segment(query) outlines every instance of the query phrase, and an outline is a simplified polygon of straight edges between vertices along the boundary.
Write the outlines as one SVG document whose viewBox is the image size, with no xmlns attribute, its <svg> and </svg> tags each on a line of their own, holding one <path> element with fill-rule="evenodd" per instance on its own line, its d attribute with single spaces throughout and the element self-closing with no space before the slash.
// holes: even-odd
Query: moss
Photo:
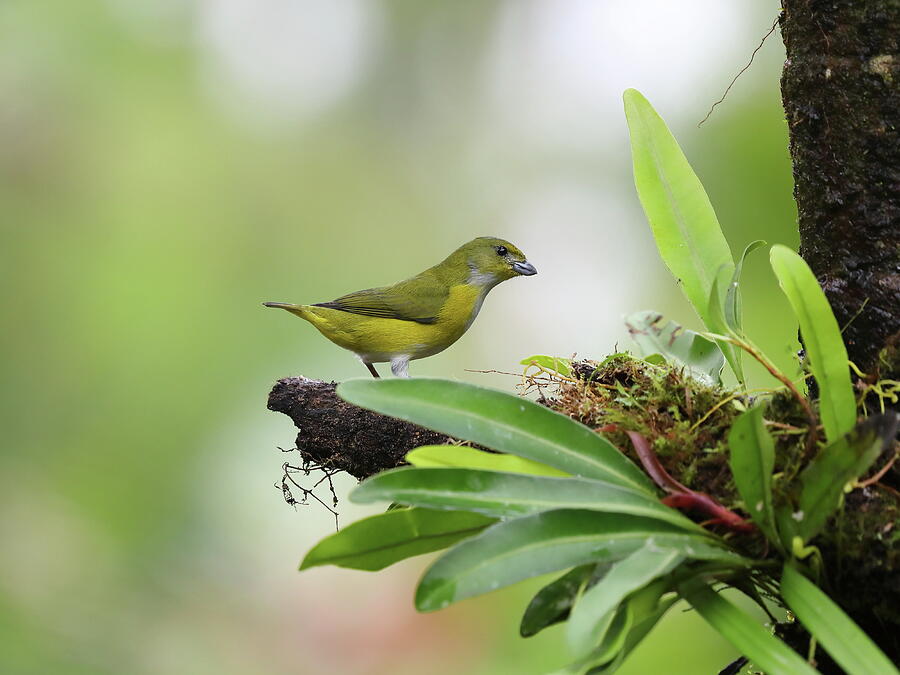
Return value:
<svg viewBox="0 0 900 675">
<path fill-rule="evenodd" d="M 598 363 L 583 361 L 572 364 L 573 380 L 560 382 L 557 394 L 546 404 L 594 428 L 606 427 L 605 434 L 611 441 L 637 461 L 625 431 L 638 431 L 647 438 L 666 469 L 681 482 L 690 488 L 716 494 L 726 505 L 737 500 L 727 465 L 727 434 L 734 419 L 740 411 L 733 402 L 742 400 L 725 388 L 701 384 L 678 369 L 664 364 L 654 365 L 625 353 L 617 353 Z"/>
<path fill-rule="evenodd" d="M 669 474 L 689 488 L 707 493 L 727 508 L 740 512 L 744 510 L 734 485 L 728 462 L 727 436 L 734 419 L 748 406 L 758 402 L 745 395 L 719 386 L 706 386 L 667 364 L 651 364 L 626 353 L 616 353 L 599 363 L 584 360 L 572 364 L 572 378 L 559 378 L 555 392 L 543 401 L 546 405 L 600 431 L 632 459 L 638 461 L 625 431 L 637 431 L 647 438 Z M 900 654 L 900 490 L 896 473 L 886 474 L 877 486 L 853 490 L 821 534 L 811 542 L 821 550 L 827 584 L 836 600 L 867 630 L 891 628 L 897 635 L 897 645 L 880 645 L 895 654 Z M 796 490 L 798 478 L 823 441 L 807 448 L 808 419 L 798 400 L 787 391 L 778 390 L 766 398 L 765 420 L 777 446 L 773 490 L 776 505 L 786 502 L 789 493 Z M 778 554 L 756 533 L 732 538 L 736 546 L 757 557 L 774 557 Z M 872 474 L 889 460 L 894 449 L 890 449 L 873 465 Z"/>
</svg>

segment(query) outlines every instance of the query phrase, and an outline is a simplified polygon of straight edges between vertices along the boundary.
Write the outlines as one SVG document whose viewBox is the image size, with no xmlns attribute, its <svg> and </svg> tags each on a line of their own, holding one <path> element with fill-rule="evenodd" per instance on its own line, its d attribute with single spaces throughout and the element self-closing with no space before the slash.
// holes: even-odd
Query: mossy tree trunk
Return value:
<svg viewBox="0 0 900 675">
<path fill-rule="evenodd" d="M 850 324 L 844 334 L 851 360 L 874 378 L 900 379 L 898 348 L 900 337 L 900 122 L 900 0 L 784 0 L 781 27 L 787 55 L 781 85 L 789 129 L 802 256 L 809 263 L 825 291 L 841 326 Z"/>
<path fill-rule="evenodd" d="M 850 359 L 868 376 L 869 383 L 882 378 L 900 379 L 900 171 L 900 0 L 784 0 L 781 26 L 787 57 L 781 82 L 783 101 L 789 128 L 802 255 L 814 271 L 843 328 Z M 900 660 L 899 615 L 878 600 L 900 593 L 900 575 L 890 560 L 896 562 L 897 545 L 890 536 L 855 558 L 853 566 L 830 570 L 836 579 L 831 591 L 836 599 L 890 656 Z"/>
</svg>

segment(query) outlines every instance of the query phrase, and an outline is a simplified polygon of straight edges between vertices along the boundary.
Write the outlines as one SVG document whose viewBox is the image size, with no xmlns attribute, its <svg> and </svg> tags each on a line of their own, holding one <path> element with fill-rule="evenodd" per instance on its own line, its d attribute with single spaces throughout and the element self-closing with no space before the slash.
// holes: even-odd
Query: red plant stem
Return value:
<svg viewBox="0 0 900 675">
<path fill-rule="evenodd" d="M 749 532 L 754 530 L 754 525 L 744 519 L 718 502 L 708 494 L 691 490 L 672 477 L 662 465 L 646 438 L 640 433 L 633 431 L 626 432 L 644 468 L 658 486 L 670 494 L 661 501 L 666 505 L 681 510 L 689 510 L 702 513 L 710 517 L 709 522 L 722 524 L 734 531 Z"/>
</svg>

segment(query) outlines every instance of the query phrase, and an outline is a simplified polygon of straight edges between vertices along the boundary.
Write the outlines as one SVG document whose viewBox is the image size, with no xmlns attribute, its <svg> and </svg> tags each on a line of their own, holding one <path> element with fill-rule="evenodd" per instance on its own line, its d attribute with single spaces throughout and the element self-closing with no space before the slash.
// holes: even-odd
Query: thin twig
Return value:
<svg viewBox="0 0 900 675">
<path fill-rule="evenodd" d="M 722 103 L 738 79 L 744 72 L 750 68 L 756 55 L 763 46 L 765 42 L 772 34 L 776 29 L 778 22 L 778 18 L 776 18 L 771 28 L 762 39 L 757 47 L 754 49 L 748 62 L 734 77 L 722 95 L 721 98 L 712 105 L 707 114 L 697 125 L 699 127 L 709 119 L 715 107 Z"/>
<path fill-rule="evenodd" d="M 338 499 L 333 484 L 332 477 L 340 471 L 336 469 L 329 469 L 325 467 L 306 465 L 301 467 L 285 462 L 282 466 L 283 474 L 280 486 L 276 483 L 275 487 L 281 490 L 285 500 L 290 506 L 306 505 L 310 496 L 314 499 L 334 516 L 336 530 L 339 530 L 339 515 L 335 508 L 338 504 Z M 314 471 L 322 471 L 323 475 L 310 489 L 299 484 L 292 474 L 301 473 L 308 477 Z M 328 505 L 314 493 L 315 488 L 327 481 L 332 497 L 333 507 Z M 301 491 L 302 497 L 299 501 L 293 495 L 291 486 Z"/>
</svg>

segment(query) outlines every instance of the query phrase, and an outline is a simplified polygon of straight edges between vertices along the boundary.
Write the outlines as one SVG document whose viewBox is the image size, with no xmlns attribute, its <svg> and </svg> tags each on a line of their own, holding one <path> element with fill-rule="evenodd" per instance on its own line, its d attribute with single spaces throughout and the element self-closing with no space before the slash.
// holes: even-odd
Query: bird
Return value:
<svg viewBox="0 0 900 675">
<path fill-rule="evenodd" d="M 410 278 L 391 285 L 348 293 L 332 301 L 309 305 L 264 301 L 263 306 L 283 309 L 309 322 L 333 343 L 356 354 L 375 379 L 380 377 L 373 364 L 389 362 L 392 373 L 398 377 L 409 377 L 409 361 L 437 354 L 456 342 L 473 323 L 488 292 L 499 283 L 515 277 L 536 275 L 537 271 L 516 246 L 500 238 L 484 236 L 476 238 L 461 246 L 441 262 Z"/>
</svg>

